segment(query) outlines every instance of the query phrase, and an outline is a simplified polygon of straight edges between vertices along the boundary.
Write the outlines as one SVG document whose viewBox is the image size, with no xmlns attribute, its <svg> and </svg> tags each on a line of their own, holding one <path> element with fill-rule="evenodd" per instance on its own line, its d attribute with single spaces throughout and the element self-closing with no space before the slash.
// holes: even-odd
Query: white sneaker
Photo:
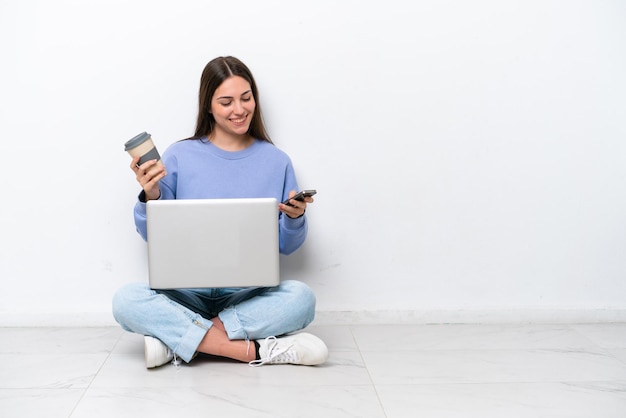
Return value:
<svg viewBox="0 0 626 418">
<path fill-rule="evenodd" d="M 144 347 L 146 366 L 148 368 L 154 368 L 166 364 L 174 358 L 174 354 L 166 345 L 156 338 L 149 336 L 144 336 Z"/>
<path fill-rule="evenodd" d="M 272 336 L 263 340 L 259 340 L 259 360 L 255 360 L 249 363 L 250 366 L 255 367 L 267 364 L 286 364 L 309 365 L 318 365 L 324 363 L 328 357 L 328 349 L 322 340 L 312 334 L 304 333 L 300 333 L 278 338 Z"/>
</svg>

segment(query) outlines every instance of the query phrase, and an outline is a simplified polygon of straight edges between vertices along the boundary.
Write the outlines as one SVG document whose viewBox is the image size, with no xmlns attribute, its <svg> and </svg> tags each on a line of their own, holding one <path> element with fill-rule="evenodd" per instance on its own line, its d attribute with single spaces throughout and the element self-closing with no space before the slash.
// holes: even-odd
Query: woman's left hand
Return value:
<svg viewBox="0 0 626 418">
<path fill-rule="evenodd" d="M 303 201 L 292 199 L 289 201 L 290 205 L 288 205 L 281 203 L 279 205 L 279 210 L 289 217 L 292 218 L 297 218 L 304 215 L 306 208 L 308 203 L 313 203 L 314 199 L 311 197 L 306 197 Z M 296 191 L 293 190 L 288 193 L 290 198 L 296 195 Z"/>
</svg>

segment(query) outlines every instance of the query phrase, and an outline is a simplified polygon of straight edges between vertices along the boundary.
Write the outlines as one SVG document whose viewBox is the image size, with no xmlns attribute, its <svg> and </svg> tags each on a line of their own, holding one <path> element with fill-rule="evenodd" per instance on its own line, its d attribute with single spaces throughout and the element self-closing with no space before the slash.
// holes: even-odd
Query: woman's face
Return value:
<svg viewBox="0 0 626 418">
<path fill-rule="evenodd" d="M 247 134 L 251 122 L 253 117 L 256 104 L 250 84 L 243 78 L 239 76 L 232 76 L 227 79 L 216 89 L 211 102 L 211 110 L 216 123 L 215 130 L 215 134 L 223 133 L 223 134 L 239 136 Z"/>
</svg>

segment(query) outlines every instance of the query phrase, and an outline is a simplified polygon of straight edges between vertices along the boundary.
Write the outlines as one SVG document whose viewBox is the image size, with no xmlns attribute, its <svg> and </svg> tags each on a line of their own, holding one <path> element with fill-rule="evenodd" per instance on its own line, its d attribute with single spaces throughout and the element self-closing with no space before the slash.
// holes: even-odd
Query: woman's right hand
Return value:
<svg viewBox="0 0 626 418">
<path fill-rule="evenodd" d="M 157 160 L 149 160 L 139 166 L 137 165 L 139 161 L 140 157 L 135 157 L 132 161 L 130 167 L 136 175 L 137 180 L 145 192 L 146 200 L 157 200 L 160 196 L 159 182 L 167 173 L 163 164 L 157 164 Z"/>
</svg>

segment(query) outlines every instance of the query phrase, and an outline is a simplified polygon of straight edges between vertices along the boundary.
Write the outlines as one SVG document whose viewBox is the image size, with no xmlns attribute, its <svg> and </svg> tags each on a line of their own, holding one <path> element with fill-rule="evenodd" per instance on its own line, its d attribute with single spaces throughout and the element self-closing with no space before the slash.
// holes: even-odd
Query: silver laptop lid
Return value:
<svg viewBox="0 0 626 418">
<path fill-rule="evenodd" d="M 237 199 L 155 200 L 147 202 L 147 223 L 149 278 L 150 287 L 155 289 L 272 286 L 279 285 L 278 209 L 276 200 L 271 198 Z"/>
</svg>

